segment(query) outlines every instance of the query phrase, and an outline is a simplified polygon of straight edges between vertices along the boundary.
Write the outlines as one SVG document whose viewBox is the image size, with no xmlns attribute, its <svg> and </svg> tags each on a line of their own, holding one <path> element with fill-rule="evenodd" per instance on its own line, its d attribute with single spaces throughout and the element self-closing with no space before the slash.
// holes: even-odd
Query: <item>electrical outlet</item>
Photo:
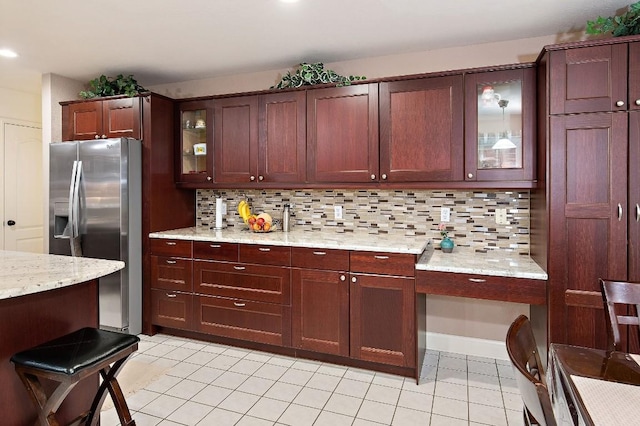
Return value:
<svg viewBox="0 0 640 426">
<path fill-rule="evenodd" d="M 496 209 L 495 212 L 495 216 L 496 224 L 504 225 L 508 225 L 509 223 L 508 219 L 507 218 L 507 209 Z"/>
<path fill-rule="evenodd" d="M 450 222 L 450 208 L 446 207 L 442 207 L 441 210 L 441 222 Z"/>
<path fill-rule="evenodd" d="M 227 213 L 227 203 L 225 202 L 223 202 L 222 207 L 222 215 L 226 215 Z"/>
<path fill-rule="evenodd" d="M 334 206 L 334 218 L 337 219 L 341 219 L 343 218 L 342 211 L 342 206 Z"/>
</svg>

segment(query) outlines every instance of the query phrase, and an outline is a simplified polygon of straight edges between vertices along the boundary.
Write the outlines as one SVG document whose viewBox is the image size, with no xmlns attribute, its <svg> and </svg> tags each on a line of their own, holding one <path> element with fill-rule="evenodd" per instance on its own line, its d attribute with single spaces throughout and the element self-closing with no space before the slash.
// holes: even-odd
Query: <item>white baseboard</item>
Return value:
<svg viewBox="0 0 640 426">
<path fill-rule="evenodd" d="M 452 335 L 430 332 L 426 332 L 426 341 L 427 349 L 440 351 L 457 353 L 474 356 L 492 358 L 504 360 L 508 360 L 505 342 L 499 341 Z"/>
</svg>

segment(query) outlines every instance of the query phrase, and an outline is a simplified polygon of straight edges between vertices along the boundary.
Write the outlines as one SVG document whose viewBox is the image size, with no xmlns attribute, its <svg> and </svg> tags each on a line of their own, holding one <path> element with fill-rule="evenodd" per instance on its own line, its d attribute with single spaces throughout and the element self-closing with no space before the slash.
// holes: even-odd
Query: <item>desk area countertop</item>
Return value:
<svg viewBox="0 0 640 426">
<path fill-rule="evenodd" d="M 426 236 L 406 236 L 400 233 L 396 234 L 372 234 L 365 231 L 347 232 L 293 230 L 289 232 L 278 231 L 266 233 L 255 233 L 245 229 L 227 228 L 220 230 L 215 230 L 199 227 L 192 227 L 167 231 L 151 233 L 149 238 L 157 238 L 249 244 L 260 244 L 280 246 L 369 251 L 381 251 L 385 252 L 420 255 L 430 241 Z"/>
<path fill-rule="evenodd" d="M 66 256 L 7 251 L 0 251 L 0 299 L 4 299 L 47 291 L 92 280 L 109 274 L 124 268 L 124 262 L 118 261 Z"/>
</svg>

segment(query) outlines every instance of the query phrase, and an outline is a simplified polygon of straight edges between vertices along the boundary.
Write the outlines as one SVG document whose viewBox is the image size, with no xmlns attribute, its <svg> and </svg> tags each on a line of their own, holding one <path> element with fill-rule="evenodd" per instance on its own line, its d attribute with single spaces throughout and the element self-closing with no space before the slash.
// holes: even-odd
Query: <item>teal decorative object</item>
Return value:
<svg viewBox="0 0 640 426">
<path fill-rule="evenodd" d="M 454 243 L 450 238 L 446 237 L 441 241 L 440 245 L 442 252 L 447 253 L 451 253 L 453 250 L 455 244 Z"/>
</svg>

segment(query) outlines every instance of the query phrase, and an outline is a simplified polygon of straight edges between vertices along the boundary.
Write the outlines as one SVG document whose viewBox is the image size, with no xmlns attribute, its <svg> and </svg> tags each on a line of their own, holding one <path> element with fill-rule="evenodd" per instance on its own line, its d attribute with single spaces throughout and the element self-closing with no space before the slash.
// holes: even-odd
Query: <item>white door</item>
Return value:
<svg viewBox="0 0 640 426">
<path fill-rule="evenodd" d="M 43 253 L 44 249 L 44 218 L 42 164 L 42 133 L 40 128 L 30 125 L 25 125 L 4 121 L 2 139 L 4 147 L 3 190 L 4 194 L 3 231 L 3 250 Z"/>
</svg>

